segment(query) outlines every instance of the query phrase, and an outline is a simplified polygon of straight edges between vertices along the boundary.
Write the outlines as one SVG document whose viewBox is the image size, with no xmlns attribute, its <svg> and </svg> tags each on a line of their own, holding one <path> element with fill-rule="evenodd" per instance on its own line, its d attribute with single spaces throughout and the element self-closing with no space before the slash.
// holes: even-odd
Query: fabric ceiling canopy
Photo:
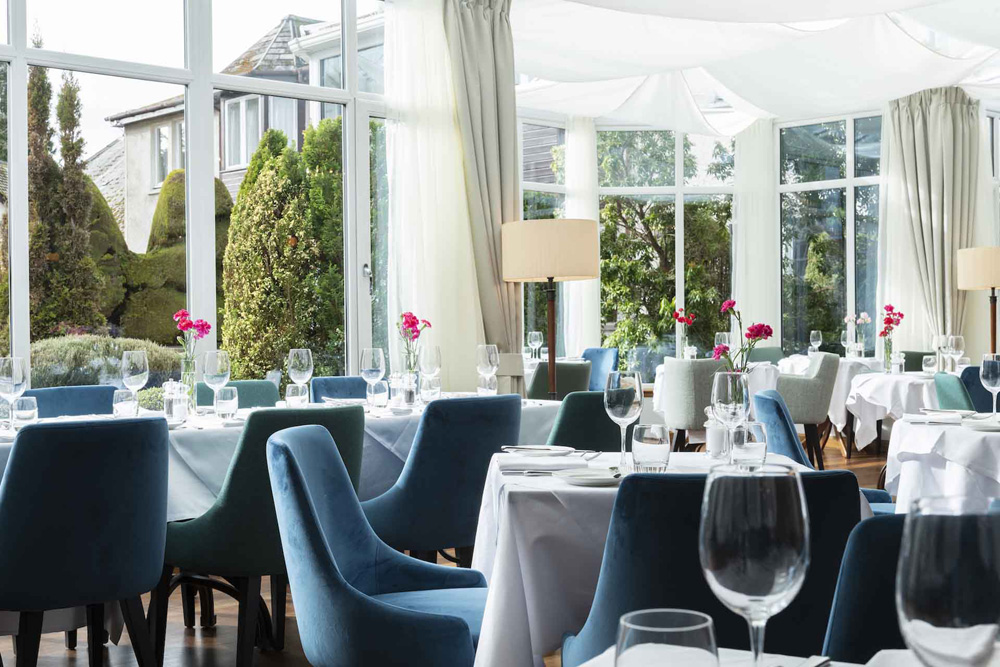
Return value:
<svg viewBox="0 0 1000 667">
<path fill-rule="evenodd" d="M 780 23 L 803 22 L 855 17 L 902 10 L 936 4 L 942 0 L 839 0 L 835 2 L 790 2 L 786 0 L 758 0 L 750 3 L 745 0 L 656 0 L 572 0 L 580 4 L 619 10 L 625 12 L 695 19 L 707 21 L 752 23 L 769 22 Z"/>
</svg>

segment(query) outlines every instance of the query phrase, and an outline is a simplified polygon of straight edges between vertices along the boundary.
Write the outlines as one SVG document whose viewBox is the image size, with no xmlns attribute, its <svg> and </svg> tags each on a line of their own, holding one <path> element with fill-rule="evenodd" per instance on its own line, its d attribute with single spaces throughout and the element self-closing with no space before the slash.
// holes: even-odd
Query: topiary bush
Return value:
<svg viewBox="0 0 1000 667">
<path fill-rule="evenodd" d="M 117 338 L 95 335 L 69 335 L 34 341 L 31 345 L 32 386 L 36 388 L 56 386 L 69 386 L 95 384 L 111 384 L 120 386 L 120 365 L 122 353 L 129 350 L 142 350 L 146 352 L 150 369 L 148 387 L 159 386 L 168 379 L 179 379 L 180 372 L 179 352 L 149 341 L 132 338 Z"/>
<path fill-rule="evenodd" d="M 186 295 L 167 285 L 166 287 L 144 289 L 132 295 L 126 304 L 121 317 L 121 328 L 129 337 L 140 338 L 162 345 L 166 345 L 176 340 L 177 334 L 176 323 L 172 320 L 171 315 L 186 306 Z"/>
<path fill-rule="evenodd" d="M 148 410 L 159 411 L 163 410 L 163 387 L 151 387 L 138 391 L 137 396 L 140 408 Z"/>
</svg>

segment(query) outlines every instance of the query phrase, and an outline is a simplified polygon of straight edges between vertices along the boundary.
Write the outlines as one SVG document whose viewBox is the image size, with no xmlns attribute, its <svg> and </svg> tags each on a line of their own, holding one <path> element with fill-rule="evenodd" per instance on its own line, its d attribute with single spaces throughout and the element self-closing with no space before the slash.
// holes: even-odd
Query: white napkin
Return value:
<svg viewBox="0 0 1000 667">
<path fill-rule="evenodd" d="M 514 453 L 502 453 L 495 456 L 499 470 L 539 470 L 550 471 L 588 467 L 588 462 L 579 455 L 555 456 L 526 456 Z"/>
<path fill-rule="evenodd" d="M 955 413 L 932 412 L 921 414 L 913 413 L 904 415 L 903 421 L 916 424 L 949 424 L 960 425 L 962 422 L 962 416 Z"/>
</svg>

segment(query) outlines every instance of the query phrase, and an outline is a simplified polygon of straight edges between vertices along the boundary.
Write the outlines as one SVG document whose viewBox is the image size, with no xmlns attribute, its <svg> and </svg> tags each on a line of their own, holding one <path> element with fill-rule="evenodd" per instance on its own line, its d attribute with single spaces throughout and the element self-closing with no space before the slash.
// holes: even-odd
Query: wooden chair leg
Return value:
<svg viewBox="0 0 1000 667">
<path fill-rule="evenodd" d="M 875 450 L 876 456 L 881 457 L 882 453 L 882 444 L 883 424 L 883 420 L 878 420 L 876 424 L 876 433 Z"/>
<path fill-rule="evenodd" d="M 102 667 L 104 663 L 104 605 L 103 604 L 94 604 L 86 606 L 88 640 L 88 659 L 90 667 Z"/>
<path fill-rule="evenodd" d="M 807 449 L 807 454 L 812 458 L 814 467 L 818 470 L 824 470 L 822 450 L 820 448 L 818 424 L 805 424 L 804 427 Z"/>
<path fill-rule="evenodd" d="M 64 644 L 66 649 L 71 650 L 75 650 L 77 646 L 78 640 L 78 634 L 76 630 L 72 630 L 64 632 Z"/>
<path fill-rule="evenodd" d="M 288 580 L 286 575 L 271 575 L 271 597 L 272 637 L 271 643 L 273 650 L 282 651 L 284 647 L 285 637 L 285 626 Z"/>
<path fill-rule="evenodd" d="M 847 437 L 846 446 L 846 457 L 849 461 L 855 448 L 855 431 L 854 427 L 855 419 L 854 415 L 849 410 L 847 413 L 847 419 L 845 427 L 845 432 Z"/>
<path fill-rule="evenodd" d="M 183 617 L 183 621 L 185 628 L 193 628 L 195 624 L 194 618 L 195 616 L 195 600 L 196 590 L 193 584 L 184 583 L 180 585 L 181 593 Z"/>
<path fill-rule="evenodd" d="M 825 451 L 825 448 L 833 430 L 833 425 L 828 416 L 827 419 L 820 426 L 820 447 L 821 451 Z"/>
<path fill-rule="evenodd" d="M 433 563 L 437 563 L 437 551 L 409 550 L 410 557 L 426 562 Z"/>
<path fill-rule="evenodd" d="M 159 582 L 151 593 L 147 622 L 150 632 L 156 664 L 163 666 L 169 595 L 170 591 L 170 583 L 173 573 L 173 566 L 165 565 Z"/>
<path fill-rule="evenodd" d="M 878 479 L 876 488 L 881 490 L 885 490 L 885 487 L 887 475 L 887 465 L 884 465 L 881 470 Z"/>
<path fill-rule="evenodd" d="M 44 612 L 21 612 L 19 618 L 18 633 L 15 640 L 16 650 L 16 666 L 21 667 L 35 667 L 37 662 L 41 633 Z"/>
<path fill-rule="evenodd" d="M 674 434 L 674 439 L 672 447 L 672 451 L 676 452 L 679 451 L 685 451 L 686 445 L 686 431 L 683 429 L 677 429 Z"/>
<path fill-rule="evenodd" d="M 143 609 L 141 599 L 137 596 L 132 598 L 121 600 L 120 605 L 138 667 L 156 667 L 156 662 L 153 644 Z"/>
<path fill-rule="evenodd" d="M 234 582 L 237 588 L 239 604 L 236 663 L 237 667 L 252 667 L 253 663 L 257 626 L 261 581 L 261 577 L 238 577 Z"/>
<path fill-rule="evenodd" d="M 202 628 L 214 628 L 217 622 L 217 618 L 214 609 L 214 594 L 213 589 L 207 586 L 199 586 L 198 593 L 200 609 L 200 624 Z"/>
<path fill-rule="evenodd" d="M 474 550 L 474 546 L 468 546 L 464 547 L 460 547 L 456 548 L 456 555 L 458 559 L 458 566 L 464 568 L 471 568 Z"/>
</svg>

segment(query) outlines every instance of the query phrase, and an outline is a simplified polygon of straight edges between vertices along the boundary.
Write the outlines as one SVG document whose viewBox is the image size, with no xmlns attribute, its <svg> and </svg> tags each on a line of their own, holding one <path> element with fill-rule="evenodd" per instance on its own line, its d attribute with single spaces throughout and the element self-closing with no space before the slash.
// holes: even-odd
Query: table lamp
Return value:
<svg viewBox="0 0 1000 667">
<path fill-rule="evenodd" d="M 997 333 L 997 299 L 996 290 L 1000 285 L 1000 246 L 960 249 L 957 253 L 957 271 L 958 289 L 966 291 L 990 289 L 990 301 L 991 353 L 996 353 Z"/>
<path fill-rule="evenodd" d="M 548 382 L 550 399 L 556 400 L 556 321 L 555 312 L 556 282 L 599 278 L 599 240 L 598 223 L 593 220 L 571 219 L 546 219 L 507 222 L 501 226 L 503 279 L 508 282 L 546 282 L 549 360 L 548 365 Z"/>
</svg>

